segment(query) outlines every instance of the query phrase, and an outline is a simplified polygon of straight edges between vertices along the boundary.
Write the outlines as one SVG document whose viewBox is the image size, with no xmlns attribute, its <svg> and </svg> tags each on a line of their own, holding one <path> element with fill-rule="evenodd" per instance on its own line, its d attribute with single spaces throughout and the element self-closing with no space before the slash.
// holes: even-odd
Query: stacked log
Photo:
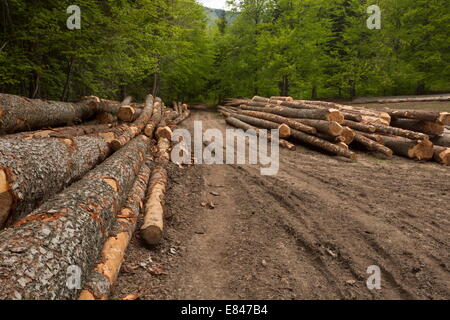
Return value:
<svg viewBox="0 0 450 320">
<path fill-rule="evenodd" d="M 355 159 L 356 155 L 350 149 L 353 145 L 360 149 L 381 154 L 390 158 L 394 154 L 416 160 L 434 160 L 440 164 L 448 165 L 448 149 L 450 145 L 450 137 L 445 128 L 450 122 L 450 114 L 446 112 L 440 112 L 421 110 L 395 110 L 391 109 L 375 110 L 322 101 L 295 100 L 291 97 L 275 97 L 268 98 L 256 96 L 251 99 L 227 99 L 217 110 L 227 118 L 227 123 L 239 128 L 245 127 L 242 123 L 260 129 L 273 129 L 281 124 L 291 129 L 290 138 L 297 141 L 339 156 Z M 279 127 L 281 136 L 288 138 L 286 127 Z"/>
</svg>

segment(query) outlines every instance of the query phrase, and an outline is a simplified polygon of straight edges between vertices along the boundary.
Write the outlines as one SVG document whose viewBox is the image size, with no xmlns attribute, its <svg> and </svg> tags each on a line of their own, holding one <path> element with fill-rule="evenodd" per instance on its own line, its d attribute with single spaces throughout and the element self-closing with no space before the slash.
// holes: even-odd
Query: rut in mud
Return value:
<svg viewBox="0 0 450 320">
<path fill-rule="evenodd" d="M 133 238 L 120 276 L 113 293 L 116 299 L 131 293 L 140 293 L 143 299 L 440 299 L 450 298 L 449 247 L 450 169 L 433 163 L 419 163 L 395 157 L 387 162 L 364 153 L 356 163 L 340 158 L 330 157 L 300 146 L 294 151 L 280 150 L 280 170 L 277 176 L 261 176 L 258 166 L 204 165 L 181 169 L 175 166 L 170 168 L 172 177 L 167 196 L 167 214 L 173 217 L 167 221 L 165 240 L 157 248 L 145 248 L 137 235 Z M 227 128 L 222 118 L 214 112 L 196 111 L 182 126 L 192 130 L 194 120 L 203 120 L 203 128 Z M 367 268 L 375 264 L 381 268 L 382 290 L 367 290 Z M 203 207 L 202 203 L 211 201 L 216 205 L 214 209 Z"/>
</svg>

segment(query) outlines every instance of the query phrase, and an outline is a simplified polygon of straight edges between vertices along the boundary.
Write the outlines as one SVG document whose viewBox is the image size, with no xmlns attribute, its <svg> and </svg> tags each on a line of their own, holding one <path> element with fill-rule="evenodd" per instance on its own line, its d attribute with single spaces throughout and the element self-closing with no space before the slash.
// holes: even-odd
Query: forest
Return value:
<svg viewBox="0 0 450 320">
<path fill-rule="evenodd" d="M 230 1 L 230 12 L 226 12 L 214 23 L 208 22 L 206 9 L 194 0 L 44 0 L 0 0 L 0 92 L 35 98 L 72 101 L 91 95 L 119 99 L 129 95 L 141 100 L 150 91 L 168 101 L 174 99 L 191 102 L 215 103 L 227 97 L 289 95 L 305 99 L 350 99 L 357 96 L 400 95 L 446 92 L 450 90 L 450 11 L 446 0 L 335 0 L 254 0 Z M 80 7 L 81 29 L 71 30 L 67 28 L 68 7 L 75 4 Z M 372 4 L 381 8 L 381 28 L 370 30 L 366 22 L 370 15 L 367 10 Z"/>
</svg>

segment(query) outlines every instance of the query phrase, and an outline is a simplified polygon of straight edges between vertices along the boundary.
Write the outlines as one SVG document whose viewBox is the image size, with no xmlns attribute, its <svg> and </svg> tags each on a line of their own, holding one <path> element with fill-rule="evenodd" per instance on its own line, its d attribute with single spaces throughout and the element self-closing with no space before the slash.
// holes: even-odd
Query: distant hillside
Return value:
<svg viewBox="0 0 450 320">
<path fill-rule="evenodd" d="M 233 18 L 233 14 L 231 12 L 223 10 L 224 9 L 217 9 L 205 7 L 205 9 L 209 23 L 211 24 L 209 25 L 214 25 L 216 22 L 223 14 L 225 12 L 228 22 L 232 22 Z"/>
</svg>

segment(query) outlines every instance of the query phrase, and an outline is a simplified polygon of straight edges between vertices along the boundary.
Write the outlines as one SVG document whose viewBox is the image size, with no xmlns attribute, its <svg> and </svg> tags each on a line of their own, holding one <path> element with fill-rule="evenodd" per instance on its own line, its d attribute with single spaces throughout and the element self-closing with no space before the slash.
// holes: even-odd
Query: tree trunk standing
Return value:
<svg viewBox="0 0 450 320">
<path fill-rule="evenodd" d="M 111 153 L 107 142 L 103 138 L 96 136 L 83 136 L 70 139 L 51 138 L 30 140 L 0 139 L 0 171 L 4 172 L 4 180 L 0 183 L 8 186 L 8 197 L 11 201 L 10 205 L 0 206 L 0 227 L 7 221 L 12 222 L 25 216 L 41 203 L 87 173 L 91 169 L 104 160 Z M 7 197 L 6 192 L 3 197 Z"/>
<path fill-rule="evenodd" d="M 315 85 L 313 85 L 311 94 L 311 98 L 312 100 L 316 100 L 318 95 L 317 92 L 317 86 Z"/>
<path fill-rule="evenodd" d="M 150 138 L 153 138 L 154 133 L 157 127 L 161 121 L 163 117 L 162 104 L 160 100 L 156 99 L 155 98 L 154 109 L 154 110 L 151 118 L 149 122 L 146 126 L 144 130 L 145 135 Z"/>
<path fill-rule="evenodd" d="M 2 285 L 0 289 L 0 299 L 28 299 L 32 300 L 77 299 L 80 291 L 76 286 L 77 280 L 81 276 L 81 287 L 85 283 L 90 272 L 99 259 L 103 243 L 109 235 L 114 223 L 117 212 L 122 206 L 145 159 L 149 146 L 150 140 L 144 136 L 139 136 L 86 175 L 83 179 L 75 183 L 39 207 L 28 217 L 19 221 L 13 227 L 0 231 L 0 274 L 2 278 Z"/>
<path fill-rule="evenodd" d="M 108 299 L 112 287 L 117 279 L 129 242 L 134 232 L 142 204 L 144 200 L 151 171 L 148 165 L 151 161 L 151 157 L 147 157 L 146 162 L 142 166 L 137 178 L 131 190 L 128 195 L 126 202 L 119 213 L 116 215 L 113 229 L 110 236 L 106 241 L 103 246 L 101 262 L 97 264 L 91 274 L 80 295 L 79 300 L 104 300 Z"/>
<path fill-rule="evenodd" d="M 152 94 L 155 98 L 156 97 L 158 96 L 158 92 L 159 84 L 158 85 L 159 80 L 159 76 L 157 72 L 156 71 L 153 75 L 153 85 Z"/>
<path fill-rule="evenodd" d="M 40 100 L 33 100 L 23 97 L 5 94 L 0 94 L 0 135 L 3 134 L 39 129 L 47 127 L 54 127 L 67 125 L 82 120 L 86 120 L 94 116 L 96 110 L 84 102 L 74 103 L 60 102 Z"/>
<path fill-rule="evenodd" d="M 63 101 L 67 101 L 68 99 L 69 93 L 69 89 L 72 76 L 74 62 L 75 58 L 73 56 L 68 62 L 68 64 L 66 80 L 61 98 L 60 100 Z"/>
<path fill-rule="evenodd" d="M 282 79 L 280 82 L 280 95 L 281 97 L 285 97 L 289 96 L 289 79 L 287 75 L 283 75 Z"/>
</svg>

